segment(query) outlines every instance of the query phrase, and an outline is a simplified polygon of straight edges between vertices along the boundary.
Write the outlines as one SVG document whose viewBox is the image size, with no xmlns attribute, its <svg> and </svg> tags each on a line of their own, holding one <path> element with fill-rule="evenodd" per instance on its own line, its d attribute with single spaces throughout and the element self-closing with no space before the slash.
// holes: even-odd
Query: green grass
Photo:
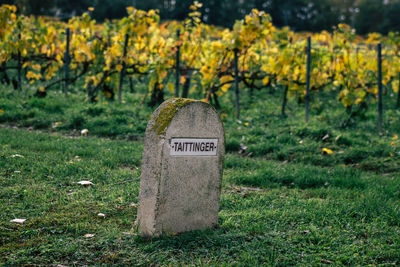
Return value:
<svg viewBox="0 0 400 267">
<path fill-rule="evenodd" d="M 138 265 L 274 265 L 279 266 L 296 265 L 311 266 L 328 264 L 341 265 L 400 265 L 400 140 L 393 138 L 395 134 L 400 135 L 400 111 L 386 107 L 383 136 L 378 136 L 376 129 L 374 105 L 364 115 L 365 119 L 355 118 L 347 128 L 340 127 L 346 112 L 330 94 L 314 96 L 311 122 L 305 126 L 303 106 L 290 101 L 287 118 L 279 116 L 280 92 L 254 92 L 254 96 L 242 93 L 242 116 L 240 122 L 234 118 L 230 97 L 221 98 L 221 113 L 226 130 L 227 144 L 218 228 L 147 240 L 137 236 L 134 225 L 136 217 L 144 131 L 152 109 L 140 104 L 141 94 L 127 94 L 124 105 L 102 101 L 96 104 L 86 103 L 83 94 L 73 94 L 66 101 L 57 92 L 50 92 L 47 98 L 41 99 L 30 96 L 29 92 L 18 93 L 8 89 L 3 89 L 0 101 L 0 120 L 3 126 L 0 130 L 0 265 L 52 264 L 75 265 L 99 265 L 103 264 Z M 20 226 L 9 221 L 15 218 L 26 218 L 26 222 Z M 86 187 L 76 184 L 82 180 L 90 180 L 95 186 Z M 87 137 L 78 136 L 81 129 L 90 129 Z M 334 154 L 322 155 L 322 148 L 332 149 Z M 94 234 L 93 238 L 84 238 L 85 234 Z M 104 213 L 106 218 L 98 217 L 97 213 Z M 388 100 L 387 106 L 394 104 Z"/>
<path fill-rule="evenodd" d="M 141 142 L 131 142 L 88 137 L 70 138 L 57 135 L 2 128 L 0 132 L 0 203 L 1 263 L 6 265 L 29 264 L 98 264 L 102 263 L 137 264 L 211 265 L 236 264 L 316 265 L 328 261 L 339 265 L 400 264 L 400 185 L 398 177 L 384 176 L 344 167 L 313 167 L 302 163 L 284 164 L 280 162 L 244 157 L 232 153 L 227 155 L 218 229 L 181 234 L 177 236 L 166 236 L 151 240 L 144 240 L 137 236 L 133 224 L 136 217 L 136 204 L 138 200 L 140 159 L 143 146 Z M 75 183 L 81 180 L 91 180 L 95 186 L 85 187 Z M 15 218 L 27 218 L 23 226 L 8 222 Z M 92 238 L 84 238 L 87 233 L 96 235 Z M 105 218 L 97 217 L 100 212 L 106 214 Z M 24 157 L 11 157 L 18 154 Z"/>
</svg>

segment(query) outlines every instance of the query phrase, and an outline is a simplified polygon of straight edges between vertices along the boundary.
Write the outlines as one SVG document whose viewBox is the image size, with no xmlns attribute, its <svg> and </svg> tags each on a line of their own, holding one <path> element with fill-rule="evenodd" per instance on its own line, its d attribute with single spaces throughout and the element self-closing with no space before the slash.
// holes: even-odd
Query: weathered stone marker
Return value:
<svg viewBox="0 0 400 267">
<path fill-rule="evenodd" d="M 142 165 L 137 223 L 140 234 L 144 236 L 157 236 L 163 233 L 174 233 L 211 228 L 217 224 L 225 147 L 225 139 L 224 128 L 216 111 L 212 106 L 204 102 L 180 98 L 165 101 L 153 114 L 147 126 Z"/>
</svg>

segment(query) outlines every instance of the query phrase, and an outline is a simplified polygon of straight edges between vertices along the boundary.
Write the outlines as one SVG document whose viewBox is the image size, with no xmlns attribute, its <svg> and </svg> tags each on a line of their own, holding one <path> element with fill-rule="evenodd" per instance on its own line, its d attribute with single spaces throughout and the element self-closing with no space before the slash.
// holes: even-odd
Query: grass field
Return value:
<svg viewBox="0 0 400 267">
<path fill-rule="evenodd" d="M 95 104 L 86 103 L 82 95 L 71 95 L 68 100 L 52 93 L 45 99 L 39 99 L 5 89 L 0 100 L 0 123 L 0 192 L 0 265 L 46 264 L 80 265 L 112 264 L 131 265 L 275 265 L 279 266 L 296 265 L 400 265 L 400 139 L 400 110 L 386 108 L 383 137 L 377 134 L 374 106 L 359 118 L 354 118 L 346 129 L 340 126 L 346 113 L 330 95 L 313 98 L 312 119 L 308 125 L 304 124 L 302 106 L 290 101 L 287 119 L 279 115 L 280 93 L 255 92 L 252 99 L 247 93 L 242 100 L 242 116 L 240 121 L 233 118 L 231 99 L 224 98 L 220 113 L 226 128 L 227 142 L 222 194 L 218 228 L 147 240 L 137 236 L 133 224 L 136 217 L 144 131 L 152 109 L 140 104 L 141 95 L 127 94 L 124 104 L 103 102 Z M 95 185 L 86 187 L 76 183 L 83 180 L 90 180 Z M 15 218 L 27 219 L 23 224 L 10 223 Z M 81 129 L 89 129 L 88 136 L 78 136 Z M 321 153 L 324 148 L 332 150 L 332 154 Z"/>
</svg>

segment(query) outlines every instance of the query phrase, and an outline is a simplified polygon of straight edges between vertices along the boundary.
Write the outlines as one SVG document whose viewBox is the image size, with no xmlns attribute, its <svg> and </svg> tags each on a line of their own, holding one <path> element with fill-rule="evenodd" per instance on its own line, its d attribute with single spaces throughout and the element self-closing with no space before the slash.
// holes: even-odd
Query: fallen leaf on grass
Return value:
<svg viewBox="0 0 400 267">
<path fill-rule="evenodd" d="M 83 180 L 84 181 L 81 181 L 77 182 L 77 184 L 86 186 L 93 185 L 94 185 L 92 182 Z"/>
<path fill-rule="evenodd" d="M 89 132 L 89 130 L 87 129 L 83 129 L 82 131 L 81 129 L 81 134 L 82 136 L 86 136 Z"/>
<path fill-rule="evenodd" d="M 14 219 L 9 222 L 15 223 L 22 224 L 27 220 L 25 219 Z"/>
<path fill-rule="evenodd" d="M 242 144 L 240 144 L 240 149 L 238 153 L 241 154 L 245 153 L 248 147 L 246 145 Z"/>
<path fill-rule="evenodd" d="M 329 134 L 326 134 L 322 139 L 322 141 L 324 141 L 328 139 L 330 137 Z"/>
<path fill-rule="evenodd" d="M 15 154 L 10 157 L 14 158 L 19 157 L 20 158 L 24 158 L 24 156 L 19 154 Z"/>
<path fill-rule="evenodd" d="M 96 235 L 92 234 L 85 234 L 84 237 L 87 238 L 92 238 Z"/>
<path fill-rule="evenodd" d="M 122 232 L 123 235 L 133 235 L 135 233 L 127 232 Z"/>
<path fill-rule="evenodd" d="M 329 155 L 334 153 L 333 150 L 332 150 L 328 148 L 322 148 L 322 152 L 321 150 L 322 155 Z"/>
<path fill-rule="evenodd" d="M 261 189 L 256 187 L 242 187 L 239 189 L 243 190 L 254 191 L 261 191 Z"/>
<path fill-rule="evenodd" d="M 52 124 L 52 128 L 54 129 L 63 124 L 61 123 L 63 122 L 59 121 L 57 122 L 56 122 Z"/>
</svg>

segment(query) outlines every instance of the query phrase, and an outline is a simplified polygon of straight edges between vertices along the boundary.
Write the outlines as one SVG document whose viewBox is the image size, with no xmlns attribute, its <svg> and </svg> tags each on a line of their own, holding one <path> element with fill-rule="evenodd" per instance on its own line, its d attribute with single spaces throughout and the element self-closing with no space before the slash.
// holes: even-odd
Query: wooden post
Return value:
<svg viewBox="0 0 400 267">
<path fill-rule="evenodd" d="M 287 98 L 289 86 L 287 85 L 285 85 L 284 90 L 283 96 L 283 100 L 281 110 L 281 114 L 282 116 L 286 116 L 285 110 L 286 108 L 287 102 Z"/>
<path fill-rule="evenodd" d="M 130 92 L 133 93 L 134 92 L 133 81 L 131 76 L 129 76 L 129 80 Z"/>
<path fill-rule="evenodd" d="M 399 82 L 397 96 L 397 103 L 396 108 L 400 108 L 400 72 L 398 75 Z"/>
<path fill-rule="evenodd" d="M 305 105 L 305 120 L 307 124 L 309 120 L 309 110 L 310 92 L 310 80 L 311 62 L 311 38 L 310 35 L 307 39 L 307 54 L 306 79 L 306 86 Z"/>
<path fill-rule="evenodd" d="M 239 93 L 239 79 L 238 60 L 238 51 L 236 48 L 234 51 L 234 63 L 235 81 L 235 103 L 236 117 L 238 120 L 240 116 L 240 112 Z"/>
<path fill-rule="evenodd" d="M 383 112 L 383 108 L 382 89 L 382 58 L 381 51 L 382 47 L 380 42 L 377 47 L 378 61 L 378 130 L 380 135 L 382 135 L 382 128 Z"/>
<path fill-rule="evenodd" d="M 179 93 L 180 77 L 180 45 L 178 44 L 176 54 L 176 73 L 175 90 L 175 97 L 179 97 Z M 180 41 L 180 29 L 177 29 L 177 34 L 176 32 L 178 42 Z"/>
<path fill-rule="evenodd" d="M 68 93 L 69 77 L 69 73 L 70 55 L 70 28 L 67 28 L 66 31 L 66 50 L 64 56 L 64 65 L 65 81 L 64 94 L 66 97 Z"/>
<path fill-rule="evenodd" d="M 17 76 L 18 82 L 17 89 L 20 90 L 21 90 L 22 87 L 21 82 L 22 81 L 21 76 L 22 63 L 21 62 L 21 53 L 20 49 L 18 49 L 17 60 Z M 18 36 L 18 41 L 22 40 L 21 39 L 21 33 L 19 33 Z"/>
<path fill-rule="evenodd" d="M 189 70 L 186 76 L 185 75 L 186 79 L 186 80 L 183 86 L 182 97 L 183 98 L 188 98 L 189 94 L 190 86 L 191 86 L 191 82 L 192 70 Z"/>
<path fill-rule="evenodd" d="M 125 60 L 127 52 L 127 48 L 129 40 L 129 35 L 127 34 L 125 34 L 125 39 L 123 51 L 122 65 L 122 69 L 120 73 L 119 85 L 118 92 L 118 103 L 121 103 L 122 95 L 122 90 L 123 80 L 124 78 L 126 65 Z"/>
</svg>

